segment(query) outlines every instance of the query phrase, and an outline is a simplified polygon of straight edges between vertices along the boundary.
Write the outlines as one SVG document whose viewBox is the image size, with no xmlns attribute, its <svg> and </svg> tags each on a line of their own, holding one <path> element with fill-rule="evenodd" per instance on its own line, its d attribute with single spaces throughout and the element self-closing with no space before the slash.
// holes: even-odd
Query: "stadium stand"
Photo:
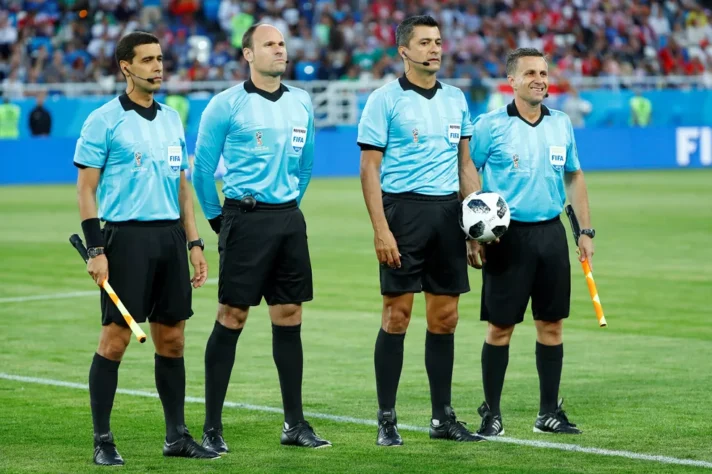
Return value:
<svg viewBox="0 0 712 474">
<path fill-rule="evenodd" d="M 516 47 L 529 46 L 545 50 L 552 62 L 554 77 L 564 82 L 589 77 L 599 78 L 665 76 L 705 76 L 712 70 L 712 13 L 699 2 L 683 0 L 502 0 L 396 1 L 335 0 L 331 1 L 273 0 L 251 1 L 226 0 L 0 0 L 0 81 L 7 97 L 23 97 L 25 85 L 91 82 L 111 87 L 122 79 L 111 54 L 120 35 L 139 29 L 153 32 L 162 40 L 168 83 L 244 80 L 246 71 L 244 62 L 239 62 L 241 35 L 253 22 L 263 21 L 277 26 L 287 38 L 291 61 L 287 77 L 299 81 L 322 80 L 353 81 L 393 77 L 401 74 L 402 64 L 396 59 L 395 28 L 403 17 L 424 12 L 433 15 L 443 25 L 445 57 L 441 77 L 477 81 L 503 77 L 505 52 Z"/>
</svg>

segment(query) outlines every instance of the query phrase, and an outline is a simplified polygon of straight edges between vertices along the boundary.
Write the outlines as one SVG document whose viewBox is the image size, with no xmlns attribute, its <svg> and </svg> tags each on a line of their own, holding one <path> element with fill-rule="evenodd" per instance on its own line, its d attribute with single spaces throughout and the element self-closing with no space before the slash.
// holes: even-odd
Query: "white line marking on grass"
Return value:
<svg viewBox="0 0 712 474">
<path fill-rule="evenodd" d="M 99 293 L 96 291 L 82 291 L 61 293 L 26 296 L 12 297 L 0 298 L 0 304 L 5 303 L 21 303 L 35 301 L 40 301 L 60 299 L 91 296 L 95 296 Z"/>
<path fill-rule="evenodd" d="M 647 461 L 665 464 L 682 465 L 712 469 L 712 462 L 676 458 L 667 456 L 642 454 L 628 451 L 612 450 L 580 446 L 573 444 L 556 443 L 532 440 L 525 440 L 507 437 L 495 437 L 488 440 L 492 441 L 538 448 L 566 451 L 603 456 L 618 457 L 634 460 Z M 0 379 L 50 386 L 87 390 L 89 385 L 49 379 L 29 377 L 0 373 Z M 377 426 L 376 421 L 321 413 L 304 412 L 306 417 L 328 420 L 335 422 L 372 426 Z M 280 408 L 225 401 L 224 407 L 243 409 L 254 411 L 282 414 L 284 410 Z M 140 397 L 159 398 L 157 393 L 119 388 L 116 393 Z M 400 424 L 399 429 L 407 431 L 428 432 L 428 429 L 424 427 Z M 204 398 L 192 397 L 186 397 L 186 402 L 205 404 Z"/>
<path fill-rule="evenodd" d="M 98 290 L 94 290 L 92 291 L 82 291 L 59 293 L 34 295 L 0 298 L 0 304 L 9 303 L 20 303 L 36 301 L 44 301 L 60 299 L 66 299 L 78 297 L 98 296 Z M 207 280 L 206 285 L 217 284 L 218 280 L 215 278 Z"/>
</svg>

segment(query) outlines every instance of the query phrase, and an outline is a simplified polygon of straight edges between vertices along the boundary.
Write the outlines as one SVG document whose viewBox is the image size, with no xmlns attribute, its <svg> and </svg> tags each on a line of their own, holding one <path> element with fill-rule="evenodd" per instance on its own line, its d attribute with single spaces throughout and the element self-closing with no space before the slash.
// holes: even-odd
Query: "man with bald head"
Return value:
<svg viewBox="0 0 712 474">
<path fill-rule="evenodd" d="M 285 419 L 281 437 L 281 444 L 317 448 L 331 446 L 329 442 L 318 437 L 304 417 L 302 409 L 302 387 L 303 357 L 300 333 L 303 303 L 313 299 L 312 274 L 304 217 L 299 207 L 311 177 L 314 145 L 313 107 L 308 92 L 280 83 L 288 62 L 284 37 L 274 26 L 256 23 L 246 31 L 242 39 L 243 55 L 249 64 L 250 79 L 215 96 L 204 110 L 199 127 L 193 180 L 199 202 L 214 231 L 219 235 L 220 268 L 218 293 L 219 305 L 216 323 L 207 344 L 205 358 L 206 382 L 206 417 L 204 426 L 203 445 L 221 453 L 229 452 L 223 437 L 222 410 L 234 362 L 237 342 L 246 321 L 250 307 L 259 305 L 263 297 L 268 305 L 273 337 L 273 355 L 280 381 Z M 226 171 L 223 180 L 224 203 L 221 207 L 213 177 L 222 154 Z"/>
</svg>

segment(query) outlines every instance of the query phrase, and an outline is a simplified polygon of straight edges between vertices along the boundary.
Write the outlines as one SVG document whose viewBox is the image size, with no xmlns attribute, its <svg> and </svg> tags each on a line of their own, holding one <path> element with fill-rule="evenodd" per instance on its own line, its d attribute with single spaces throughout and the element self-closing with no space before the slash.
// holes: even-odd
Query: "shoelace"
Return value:
<svg viewBox="0 0 712 474">
<path fill-rule="evenodd" d="M 386 436 L 390 437 L 395 436 L 396 432 L 396 425 L 395 423 L 390 421 L 385 420 L 381 422 L 381 425 L 384 429 Z"/>
<path fill-rule="evenodd" d="M 560 408 L 559 407 L 555 413 L 555 417 L 561 421 L 562 421 L 572 427 L 576 427 L 576 425 L 570 422 L 565 412 Z"/>
<path fill-rule="evenodd" d="M 456 427 L 456 429 L 462 433 L 463 431 L 467 433 L 468 434 L 470 434 L 466 427 L 464 427 L 468 424 L 466 422 L 455 419 L 453 420 Z"/>
</svg>

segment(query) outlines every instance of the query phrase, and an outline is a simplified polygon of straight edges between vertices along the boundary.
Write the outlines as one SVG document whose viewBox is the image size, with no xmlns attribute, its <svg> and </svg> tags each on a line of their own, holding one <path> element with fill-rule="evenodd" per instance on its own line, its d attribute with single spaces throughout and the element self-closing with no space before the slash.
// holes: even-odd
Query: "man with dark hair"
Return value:
<svg viewBox="0 0 712 474">
<path fill-rule="evenodd" d="M 154 93 L 159 90 L 162 79 L 162 53 L 157 39 L 148 33 L 134 32 L 123 37 L 116 47 L 116 59 L 127 80 L 127 92 L 97 109 L 86 119 L 76 146 L 74 164 L 79 168 L 77 185 L 80 217 L 89 255 L 87 270 L 98 285 L 109 278 L 113 287 L 137 322 L 149 321 L 155 348 L 155 379 L 166 422 L 165 456 L 201 458 L 218 458 L 218 454 L 199 445 L 189 434 L 184 422 L 185 372 L 183 355 L 185 322 L 192 316 L 192 289 L 202 286 L 207 278 L 207 266 L 194 218 L 192 194 L 184 173 L 188 165 L 183 127 L 176 111 L 154 101 Z M 99 343 L 89 374 L 89 386 L 94 432 L 94 463 L 101 465 L 120 465 L 125 463 L 116 448 L 110 426 L 110 417 L 118 380 L 118 368 L 131 338 L 131 331 L 107 295 L 101 292 L 102 328 Z M 189 272 L 187 250 L 195 272 L 192 280 Z"/>
<path fill-rule="evenodd" d="M 540 384 L 540 410 L 534 424 L 534 432 L 574 434 L 581 432 L 568 418 L 557 400 L 563 362 L 562 322 L 570 313 L 570 266 L 566 233 L 559 218 L 568 194 L 583 229 L 579 244 L 580 259 L 591 258 L 594 252 L 592 239 L 596 233 L 591 229 L 587 189 L 579 161 L 572 124 L 566 113 L 550 109 L 542 103 L 548 92 L 548 66 L 543 54 L 535 49 L 524 48 L 513 51 L 507 58 L 507 75 L 514 92 L 513 102 L 475 119 L 471 151 L 475 166 L 483 171 L 483 191 L 499 193 L 510 205 L 512 222 L 509 229 L 498 244 L 481 247 L 470 254 L 470 263 L 483 271 L 481 319 L 489 323 L 481 359 L 485 401 L 479 409 L 482 421 L 479 433 L 487 437 L 505 434 L 499 405 L 509 356 L 509 343 L 516 324 L 522 322 L 530 299 L 537 332 L 536 361 Z"/>
<path fill-rule="evenodd" d="M 402 368 L 404 339 L 410 321 L 415 293 L 425 292 L 427 327 L 425 347 L 425 363 L 430 385 L 432 415 L 430 438 L 460 441 L 479 441 L 484 439 L 468 431 L 457 419 L 451 405 L 451 391 L 454 356 L 454 334 L 458 320 L 459 295 L 469 291 L 466 240 L 458 222 L 460 199 L 480 189 L 479 178 L 471 160 L 468 145 L 472 130 L 467 102 L 461 90 L 438 82 L 435 77 L 441 66 L 442 45 L 437 22 L 429 15 L 406 18 L 397 28 L 398 51 L 405 64 L 404 76 L 379 88 L 369 96 L 359 125 L 358 144 L 361 149 L 361 179 L 364 197 L 374 231 L 374 244 L 380 267 L 380 282 L 383 299 L 382 322 L 376 341 L 374 359 L 379 410 L 377 444 L 381 446 L 396 446 L 404 444 L 397 430 L 396 395 Z M 471 244 L 478 251 L 478 244 L 473 240 Z"/>
<path fill-rule="evenodd" d="M 272 324 L 272 351 L 280 382 L 284 412 L 284 423 L 280 444 L 316 448 L 331 446 L 330 442 L 319 437 L 304 417 L 302 403 L 303 352 L 301 338 L 302 304 L 313 299 L 312 273 L 304 215 L 299 207 L 311 178 L 314 148 L 314 120 L 311 100 L 308 92 L 280 83 L 288 61 L 283 35 L 272 25 L 258 24 L 247 29 L 243 38 L 243 54 L 250 67 L 250 79 L 215 96 L 208 105 L 201 118 L 196 148 L 194 184 L 199 202 L 214 231 L 219 234 L 220 267 L 218 288 L 219 308 L 213 331 L 207 343 L 205 358 L 206 410 L 203 445 L 222 453 L 229 451 L 223 436 L 222 410 L 235 358 L 237 342 L 246 322 L 250 306 L 259 306 L 263 296 L 267 303 Z M 221 207 L 213 177 L 222 154 L 226 169 L 223 181 L 224 203 Z"/>
</svg>

